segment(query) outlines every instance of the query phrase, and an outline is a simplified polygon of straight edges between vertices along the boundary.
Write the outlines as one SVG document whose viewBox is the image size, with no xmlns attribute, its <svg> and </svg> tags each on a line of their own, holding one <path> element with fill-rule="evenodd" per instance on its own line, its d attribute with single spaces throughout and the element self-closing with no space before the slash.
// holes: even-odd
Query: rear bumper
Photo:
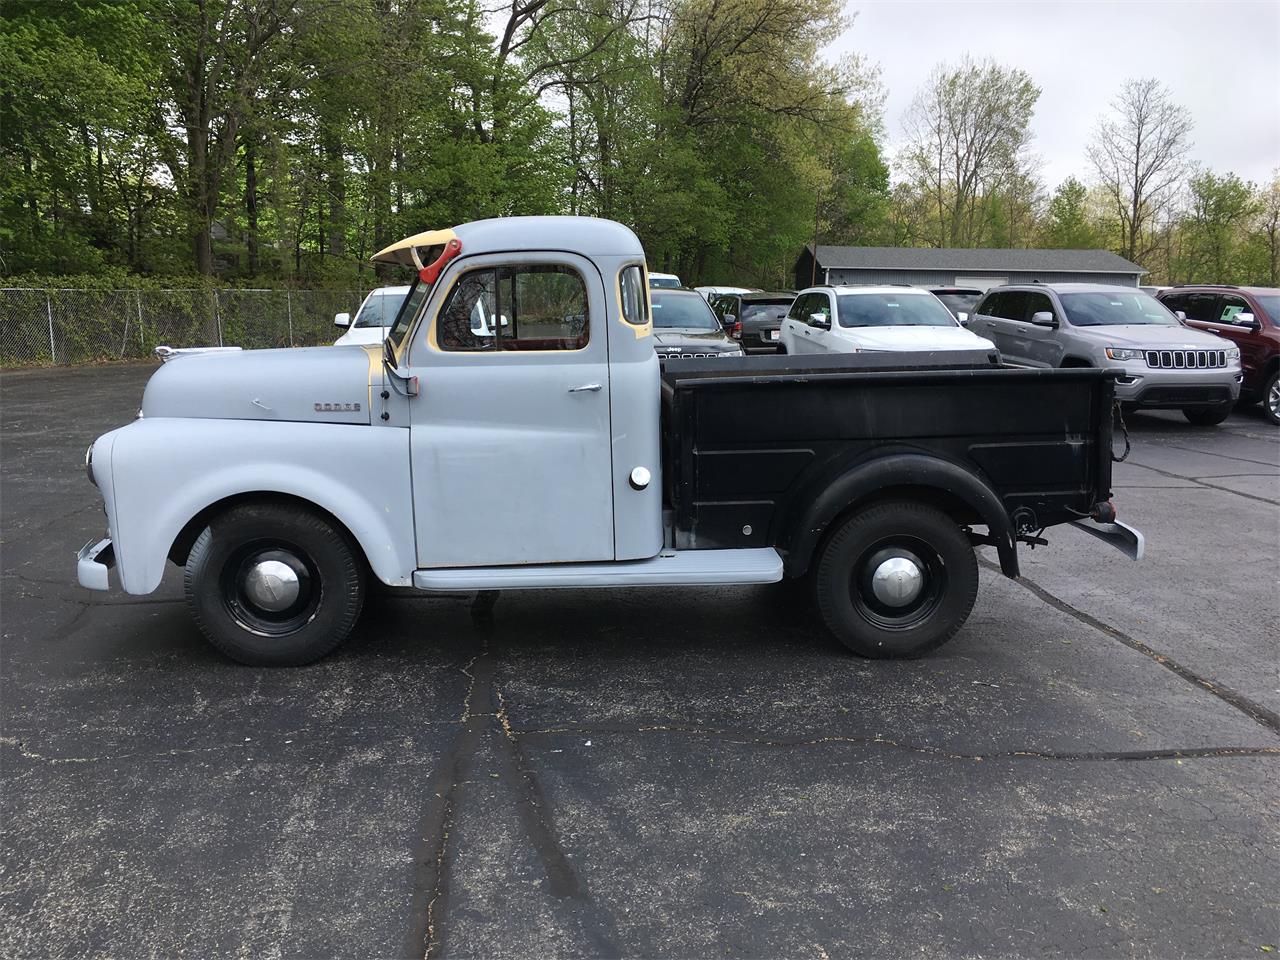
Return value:
<svg viewBox="0 0 1280 960">
<path fill-rule="evenodd" d="M 77 578 L 80 585 L 88 589 L 104 591 L 110 589 L 109 572 L 115 565 L 114 550 L 111 538 L 105 538 L 97 542 L 90 541 L 81 548 L 77 556 Z"/>
<path fill-rule="evenodd" d="M 1100 523 L 1082 520 L 1072 521 L 1072 525 L 1114 547 L 1134 561 L 1141 560 L 1145 550 L 1145 539 L 1142 533 L 1129 525 L 1116 521 L 1109 523 Z"/>
</svg>

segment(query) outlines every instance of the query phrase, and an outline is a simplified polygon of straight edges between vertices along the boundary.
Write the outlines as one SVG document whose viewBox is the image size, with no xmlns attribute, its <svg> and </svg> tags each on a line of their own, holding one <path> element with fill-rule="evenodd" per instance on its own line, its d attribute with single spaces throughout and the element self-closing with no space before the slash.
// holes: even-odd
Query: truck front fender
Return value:
<svg viewBox="0 0 1280 960">
<path fill-rule="evenodd" d="M 410 481 L 408 430 L 360 425 L 287 422 L 146 418 L 114 432 L 110 452 L 110 494 L 104 489 L 121 587 L 130 594 L 150 593 L 159 585 L 171 547 L 187 525 L 214 504 L 251 494 L 284 495 L 315 505 L 342 524 L 362 549 L 375 577 L 390 585 L 409 585 L 416 565 Z"/>
<path fill-rule="evenodd" d="M 930 500 L 952 513 L 958 508 L 977 517 L 977 521 L 986 525 L 998 551 L 1002 572 L 1008 577 L 1018 577 L 1019 570 L 1013 524 L 999 496 L 983 479 L 970 470 L 952 461 L 919 453 L 903 452 L 877 456 L 854 464 L 830 478 L 808 485 L 808 492 L 792 500 L 794 506 L 784 513 L 775 542 L 784 553 L 788 576 L 800 576 L 807 570 L 819 541 L 835 519 L 858 504 L 876 500 L 900 498 Z"/>
</svg>

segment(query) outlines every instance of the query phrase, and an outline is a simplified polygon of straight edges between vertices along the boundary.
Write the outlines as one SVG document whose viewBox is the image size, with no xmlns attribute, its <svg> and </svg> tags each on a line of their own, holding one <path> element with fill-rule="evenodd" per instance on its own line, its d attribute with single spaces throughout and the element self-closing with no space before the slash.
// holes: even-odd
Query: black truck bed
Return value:
<svg viewBox="0 0 1280 960">
<path fill-rule="evenodd" d="M 1112 374 L 1098 369 L 1033 370 L 1000 366 L 993 353 L 865 353 L 825 357 L 788 356 L 666 361 L 662 375 L 665 496 L 675 518 L 675 546 L 683 548 L 778 547 L 782 551 L 800 535 L 794 525 L 812 522 L 809 504 L 841 477 L 878 459 L 906 453 L 893 462 L 911 464 L 927 457 L 977 477 L 997 495 L 1015 531 L 1026 532 L 1089 515 L 1097 503 L 1110 499 Z M 980 515 L 965 516 L 963 503 L 956 499 L 961 522 L 984 523 Z"/>
</svg>

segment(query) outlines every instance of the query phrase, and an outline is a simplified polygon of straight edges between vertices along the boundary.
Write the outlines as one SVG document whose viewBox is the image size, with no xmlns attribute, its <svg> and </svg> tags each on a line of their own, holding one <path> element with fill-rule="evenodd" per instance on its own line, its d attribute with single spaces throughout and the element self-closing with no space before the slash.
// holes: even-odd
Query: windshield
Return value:
<svg viewBox="0 0 1280 960">
<path fill-rule="evenodd" d="M 972 314 L 975 303 L 981 298 L 981 293 L 938 293 L 934 294 L 947 308 L 953 315 L 960 313 Z"/>
<path fill-rule="evenodd" d="M 1254 297 L 1272 322 L 1280 324 L 1280 295 L 1258 295 Z"/>
<path fill-rule="evenodd" d="M 680 279 L 673 277 L 659 277 L 651 274 L 649 280 L 649 284 L 651 288 L 677 288 L 681 286 Z"/>
<path fill-rule="evenodd" d="M 354 328 L 388 327 L 392 324 L 401 305 L 407 295 L 408 290 L 396 290 L 392 291 L 376 291 L 370 294 L 361 308 L 354 322 Z"/>
<path fill-rule="evenodd" d="M 904 293 L 899 294 L 875 293 L 842 294 L 838 296 L 838 320 L 841 327 L 872 327 L 917 326 L 952 327 L 957 325 L 956 320 L 933 295 L 925 293 Z"/>
<path fill-rule="evenodd" d="M 750 320 L 757 321 L 776 320 L 780 321 L 786 317 L 792 300 L 788 299 L 777 301 L 762 301 L 744 302 L 742 308 L 742 316 L 737 319 L 745 321 Z"/>
<path fill-rule="evenodd" d="M 690 292 L 664 292 L 656 289 L 651 292 L 654 326 L 658 328 L 679 328 L 709 331 L 720 330 L 720 325 L 706 301 L 698 294 Z"/>
<path fill-rule="evenodd" d="M 1159 325 L 1176 326 L 1179 322 L 1169 310 L 1148 294 L 1136 290 L 1132 292 L 1084 292 L 1059 294 L 1068 320 L 1075 326 L 1140 325 Z"/>
<path fill-rule="evenodd" d="M 404 298 L 386 340 L 398 351 L 405 336 L 413 320 L 416 316 L 430 292 L 432 286 L 423 282 L 416 278 L 408 293 Z"/>
</svg>

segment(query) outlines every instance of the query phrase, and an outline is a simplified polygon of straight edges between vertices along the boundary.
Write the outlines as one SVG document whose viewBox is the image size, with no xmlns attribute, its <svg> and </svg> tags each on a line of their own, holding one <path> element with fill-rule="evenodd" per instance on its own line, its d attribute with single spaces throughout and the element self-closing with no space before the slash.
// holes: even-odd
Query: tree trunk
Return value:
<svg viewBox="0 0 1280 960">
<path fill-rule="evenodd" d="M 246 271 L 249 276 L 256 276 L 259 268 L 259 231 L 258 208 L 258 190 L 256 168 L 256 138 L 251 134 L 245 138 L 244 146 L 245 156 L 245 179 L 244 202 L 247 225 L 246 248 Z"/>
</svg>

